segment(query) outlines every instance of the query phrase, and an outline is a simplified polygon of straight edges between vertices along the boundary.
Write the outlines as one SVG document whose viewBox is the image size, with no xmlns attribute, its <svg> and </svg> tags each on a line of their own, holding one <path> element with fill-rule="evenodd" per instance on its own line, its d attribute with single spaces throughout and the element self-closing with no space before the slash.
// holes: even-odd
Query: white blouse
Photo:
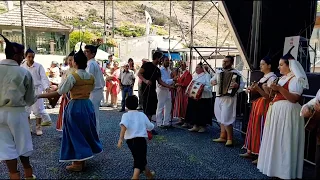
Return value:
<svg viewBox="0 0 320 180">
<path fill-rule="evenodd" d="M 302 94 L 304 89 L 298 82 L 298 78 L 294 77 L 290 80 L 288 88 L 290 93 L 291 93 L 295 94 L 300 95 Z M 293 76 L 295 76 L 291 73 L 288 74 L 283 76 L 282 76 L 279 81 L 278 84 L 282 86 Z"/>
<path fill-rule="evenodd" d="M 270 85 L 274 82 L 277 77 L 274 73 L 275 72 L 270 72 L 267 74 L 263 76 L 265 77 L 263 77 L 258 81 L 261 83 L 265 83 L 266 79 L 268 81 L 266 82 L 268 87 L 270 87 Z"/>
<path fill-rule="evenodd" d="M 58 91 L 57 91 L 60 95 L 68 93 L 73 87 L 75 85 L 76 81 L 76 80 L 72 74 L 68 75 L 65 81 L 63 81 L 59 87 Z M 81 79 L 88 80 L 90 79 L 92 75 L 84 70 L 80 69 L 79 69 L 74 73 L 77 73 L 80 77 Z"/>
<path fill-rule="evenodd" d="M 210 82 L 210 78 L 211 78 L 209 74 L 204 72 L 199 74 L 194 74 L 192 80 L 200 83 L 204 84 L 204 88 L 203 92 L 201 96 L 201 98 L 212 98 L 212 86 Z"/>
</svg>

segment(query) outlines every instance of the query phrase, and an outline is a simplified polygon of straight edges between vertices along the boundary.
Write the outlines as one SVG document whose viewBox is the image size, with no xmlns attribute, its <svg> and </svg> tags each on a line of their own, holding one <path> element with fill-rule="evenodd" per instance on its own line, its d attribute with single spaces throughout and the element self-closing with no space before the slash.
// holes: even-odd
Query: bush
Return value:
<svg viewBox="0 0 320 180">
<path fill-rule="evenodd" d="M 154 31 L 156 31 L 156 34 L 161 36 L 166 35 L 168 35 L 168 33 L 165 29 L 161 27 L 151 26 L 151 30 Z"/>
<path fill-rule="evenodd" d="M 143 36 L 145 33 L 145 28 L 143 27 L 138 26 L 134 25 L 133 24 L 128 22 L 125 22 L 121 24 L 120 27 L 116 27 L 115 30 L 116 33 L 122 35 L 126 37 L 132 37 L 130 36 L 136 37 Z"/>
<path fill-rule="evenodd" d="M 166 24 L 167 20 L 165 17 L 155 17 L 153 21 L 154 26 L 155 25 L 164 26 Z"/>
<path fill-rule="evenodd" d="M 94 39 L 95 39 L 95 35 L 92 33 L 88 31 L 81 32 L 81 36 L 78 29 L 77 31 L 76 29 L 76 31 L 71 32 L 69 36 L 70 48 L 71 49 L 73 49 L 75 47 L 76 43 L 80 42 L 81 41 L 87 44 L 91 44 Z"/>
<path fill-rule="evenodd" d="M 117 43 L 115 39 L 109 38 L 111 39 L 108 39 L 106 43 L 108 47 L 117 47 Z"/>
</svg>

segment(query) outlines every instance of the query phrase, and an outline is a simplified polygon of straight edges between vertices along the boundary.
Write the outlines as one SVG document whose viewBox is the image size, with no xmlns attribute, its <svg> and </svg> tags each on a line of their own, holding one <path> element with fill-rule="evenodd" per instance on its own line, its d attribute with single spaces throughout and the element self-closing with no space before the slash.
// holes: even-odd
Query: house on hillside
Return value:
<svg viewBox="0 0 320 180">
<path fill-rule="evenodd" d="M 47 16 L 41 12 L 30 6 L 25 3 L 24 7 L 24 20 L 26 31 L 26 44 L 35 51 L 40 54 L 49 54 L 64 55 L 69 53 L 69 35 L 72 28 L 57 21 Z M 11 41 L 22 43 L 21 16 L 20 7 L 15 7 L 17 8 L 12 9 L 7 12 L 0 15 L 0 32 L 5 36 Z M 0 37 L 0 50 L 2 53 L 6 45 Z"/>
</svg>

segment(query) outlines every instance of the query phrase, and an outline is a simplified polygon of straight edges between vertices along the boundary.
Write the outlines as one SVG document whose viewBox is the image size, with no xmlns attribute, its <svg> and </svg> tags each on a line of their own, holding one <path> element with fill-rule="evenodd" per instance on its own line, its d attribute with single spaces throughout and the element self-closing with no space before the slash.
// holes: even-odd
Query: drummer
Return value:
<svg viewBox="0 0 320 180">
<path fill-rule="evenodd" d="M 202 63 L 199 63 L 196 67 L 196 74 L 194 75 L 192 80 L 187 89 L 187 93 L 189 88 L 189 87 L 193 89 L 193 87 L 192 87 L 194 82 L 198 82 L 202 84 L 203 86 L 203 90 L 202 94 L 200 89 L 198 89 L 198 93 L 201 94 L 199 99 L 194 99 L 189 96 L 188 99 L 188 104 L 186 112 L 185 122 L 190 125 L 194 126 L 188 131 L 193 132 L 197 132 L 202 133 L 206 131 L 206 126 L 208 125 L 212 125 L 212 105 L 211 101 L 212 97 L 212 87 L 210 81 L 210 75 L 207 73 L 205 73 L 204 68 Z"/>
</svg>

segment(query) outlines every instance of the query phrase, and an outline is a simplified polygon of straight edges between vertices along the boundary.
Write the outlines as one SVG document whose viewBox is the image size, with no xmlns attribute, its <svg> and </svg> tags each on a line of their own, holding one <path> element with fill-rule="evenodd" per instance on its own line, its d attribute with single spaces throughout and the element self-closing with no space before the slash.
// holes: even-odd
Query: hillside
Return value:
<svg viewBox="0 0 320 180">
<path fill-rule="evenodd" d="M 101 23 L 103 22 L 103 1 L 27 1 L 28 4 L 51 17 L 52 17 L 72 26 L 77 30 L 79 23 L 79 18 L 83 16 L 87 24 L 86 29 L 93 29 L 99 32 L 103 33 L 103 27 L 93 27 L 92 22 Z M 161 30 L 162 34 L 168 34 L 169 28 L 169 8 L 170 4 L 169 1 L 114 1 L 114 13 L 115 17 L 114 21 L 116 27 L 120 27 L 125 22 L 130 22 L 137 26 L 144 26 L 145 22 L 145 17 L 144 10 L 147 10 L 153 19 L 155 17 L 154 24 L 163 25 L 160 30 Z M 217 16 L 218 12 L 214 7 L 200 22 L 195 28 L 194 41 L 196 46 L 216 46 Z M 181 24 L 183 32 L 186 33 L 190 30 L 191 18 L 191 1 L 172 1 L 173 6 L 171 22 L 172 22 L 171 29 L 172 38 L 180 39 L 182 35 L 177 19 L 178 19 Z M 207 10 L 211 8 L 212 4 L 211 2 L 205 1 L 203 2 L 196 2 L 195 13 L 195 24 Z M 223 40 L 228 33 L 228 28 L 222 16 L 220 16 L 219 25 L 219 29 L 218 46 L 222 45 Z M 112 10 L 111 1 L 106 1 L 106 14 L 107 22 L 110 26 L 112 23 Z M 235 46 L 231 36 L 229 36 L 224 46 Z M 190 36 L 190 32 L 186 37 L 186 38 L 189 43 Z M 19 2 L 14 2 L 15 5 L 19 5 Z M 1 11 L 4 8 L 0 8 Z"/>
</svg>

